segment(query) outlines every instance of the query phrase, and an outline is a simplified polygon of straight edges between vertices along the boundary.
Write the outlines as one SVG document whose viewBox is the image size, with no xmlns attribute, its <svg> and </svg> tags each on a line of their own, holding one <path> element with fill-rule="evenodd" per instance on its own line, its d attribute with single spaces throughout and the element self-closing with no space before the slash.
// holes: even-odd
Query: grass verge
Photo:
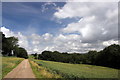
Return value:
<svg viewBox="0 0 120 80">
<path fill-rule="evenodd" d="M 35 75 L 37 79 L 41 79 L 40 80 L 44 78 L 44 80 L 45 80 L 45 78 L 48 80 L 48 78 L 54 79 L 58 78 L 62 78 L 60 75 L 56 74 L 54 74 L 50 72 L 45 68 L 41 66 L 40 66 L 36 63 L 33 61 L 29 60 L 30 64 Z"/>
<path fill-rule="evenodd" d="M 23 59 L 23 58 L 9 57 L 2 57 L 2 78 L 6 76 L 4 75 L 8 75 L 6 74 L 8 73 L 18 65 Z"/>
</svg>

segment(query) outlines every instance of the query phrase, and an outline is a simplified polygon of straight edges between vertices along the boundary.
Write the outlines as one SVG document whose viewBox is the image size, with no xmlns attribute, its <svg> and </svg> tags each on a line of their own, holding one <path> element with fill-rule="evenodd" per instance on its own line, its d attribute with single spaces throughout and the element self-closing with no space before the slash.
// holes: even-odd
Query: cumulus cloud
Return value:
<svg viewBox="0 0 120 80">
<path fill-rule="evenodd" d="M 118 44 L 118 40 L 107 40 L 109 41 L 104 41 L 103 44 L 104 46 L 108 46 L 112 44 Z"/>
<path fill-rule="evenodd" d="M 48 41 L 52 40 L 53 36 L 53 35 L 49 33 L 46 33 L 42 35 L 43 39 L 47 41 Z"/>
<path fill-rule="evenodd" d="M 85 2 L 81 3 L 75 2 L 67 2 L 63 7 L 58 9 L 58 12 L 56 12 L 53 14 L 57 17 L 62 19 L 63 18 L 69 18 L 80 17 L 84 17 L 94 15 L 99 15 L 104 14 L 104 16 L 107 11 L 111 11 L 112 9 L 112 11 L 116 10 L 117 6 L 118 6 L 117 2 L 115 3 L 111 3 L 113 2 L 109 3 L 101 2 L 102 3 L 98 2 L 91 2 L 93 3 L 89 2 Z M 99 8 L 99 12 L 98 10 Z"/>
<path fill-rule="evenodd" d="M 6 37 L 14 36 L 14 33 L 8 29 L 4 27 L 1 27 L 0 30 L 1 31 L 5 34 Z"/>
<path fill-rule="evenodd" d="M 61 32 L 69 34 L 75 33 L 79 34 L 80 38 L 75 40 L 78 40 L 82 41 L 78 43 L 78 41 L 77 42 L 77 44 L 76 45 L 73 41 L 71 45 L 67 45 L 70 46 L 71 46 L 72 51 L 85 52 L 89 50 L 100 50 L 106 46 L 108 46 L 112 44 L 118 44 L 118 11 L 118 3 L 105 3 L 101 2 L 101 3 L 94 2 L 92 3 L 88 2 L 84 3 L 72 2 L 67 2 L 63 7 L 58 9 L 58 11 L 54 13 L 54 17 L 58 18 L 59 20 L 68 19 L 73 19 L 75 18 L 80 19 L 76 22 L 74 22 L 74 21 L 68 24 L 67 25 L 67 26 L 61 29 Z M 77 47 L 72 47 L 72 45 L 73 44 Z M 70 51 L 70 50 L 71 49 L 67 50 Z"/>
<path fill-rule="evenodd" d="M 27 37 L 22 34 L 22 33 L 19 32 L 14 36 L 18 37 L 19 41 L 18 40 L 18 44 L 22 47 L 28 48 L 29 46 L 28 42 L 29 44 Z"/>
<path fill-rule="evenodd" d="M 20 32 L 16 33 L 4 27 L 1 27 L 1 31 L 6 35 L 6 37 L 14 36 L 18 37 L 19 41 L 18 44 L 23 47 L 27 49 L 28 53 L 40 53 L 45 50 L 55 51 L 66 52 L 75 52 L 84 53 L 89 51 L 90 50 L 96 50 L 98 51 L 109 45 L 114 44 L 118 44 L 118 21 L 118 7 L 117 3 L 90 3 L 86 2 L 86 3 L 67 2 L 63 7 L 59 8 L 58 7 L 58 11 L 54 13 L 54 18 L 55 16 L 58 21 L 58 19 L 62 21 L 64 19 L 68 19 L 66 20 L 72 19 L 76 19 L 77 17 L 77 21 L 75 21 L 68 23 L 65 27 L 61 28 L 59 34 L 54 35 L 56 34 L 45 33 L 41 35 L 35 34 L 35 33 L 28 36 Z M 50 3 L 46 3 L 46 5 L 50 5 L 52 4 Z M 55 5 L 53 2 L 52 5 L 56 6 Z"/>
<path fill-rule="evenodd" d="M 86 3 L 69 2 L 65 4 L 62 8 L 58 9 L 58 11 L 54 13 L 54 16 L 59 19 L 74 18 L 78 18 L 80 19 L 76 22 L 69 23 L 67 26 L 60 30 L 65 33 L 73 33 L 77 32 L 77 33 L 81 34 L 82 37 L 81 38 L 82 42 L 88 43 L 89 42 L 93 42 L 101 40 L 106 41 L 112 39 L 116 39 L 118 36 L 118 24 L 117 26 L 118 22 L 118 4 L 116 3 L 99 3 L 95 2 L 91 3 L 90 2 Z"/>
<path fill-rule="evenodd" d="M 13 36 L 18 38 L 19 39 L 18 44 L 21 46 L 19 47 L 23 47 L 28 50 L 29 48 L 28 49 L 29 45 L 28 43 L 29 43 L 27 38 L 28 37 L 24 35 L 20 32 L 16 33 L 5 27 L 1 27 L 0 30 L 1 32 L 2 30 L 3 34 L 5 34 L 6 37 L 10 37 Z"/>
<path fill-rule="evenodd" d="M 4 34 L 10 37 L 11 36 L 13 36 L 18 37 L 19 41 L 18 44 L 22 47 L 23 47 L 27 50 L 29 54 L 34 53 L 40 53 L 45 50 L 56 51 L 64 52 L 68 52 L 70 53 L 75 52 L 84 53 L 90 50 L 98 50 L 98 51 L 102 49 L 104 48 L 102 47 L 108 46 L 115 43 L 116 44 L 118 43 L 116 39 L 116 41 L 114 40 L 103 41 L 102 43 L 102 41 L 91 43 L 82 43 L 81 39 L 81 35 L 77 34 L 67 34 L 69 35 L 62 34 L 62 33 L 56 36 L 51 35 L 53 34 L 47 33 L 46 33 L 42 35 L 35 34 L 31 34 L 30 36 L 23 35 L 22 33 L 18 32 L 19 33 L 14 33 L 14 32 L 4 27 L 4 29 L 5 29 L 11 32 L 13 34 L 5 33 L 4 30 L 1 30 Z M 2 26 L 1 28 L 3 28 Z"/>
</svg>

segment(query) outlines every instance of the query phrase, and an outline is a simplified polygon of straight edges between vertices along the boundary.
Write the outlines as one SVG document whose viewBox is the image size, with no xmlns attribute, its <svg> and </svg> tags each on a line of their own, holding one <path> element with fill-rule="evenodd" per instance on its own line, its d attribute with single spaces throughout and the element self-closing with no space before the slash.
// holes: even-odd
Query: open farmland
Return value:
<svg viewBox="0 0 120 80">
<path fill-rule="evenodd" d="M 42 60 L 33 60 L 39 65 L 45 67 L 50 71 L 54 73 L 59 74 L 66 78 L 118 78 L 118 71 L 117 69 L 113 69 L 111 68 L 98 66 L 92 65 L 78 64 L 61 63 L 61 62 L 46 61 Z"/>
</svg>

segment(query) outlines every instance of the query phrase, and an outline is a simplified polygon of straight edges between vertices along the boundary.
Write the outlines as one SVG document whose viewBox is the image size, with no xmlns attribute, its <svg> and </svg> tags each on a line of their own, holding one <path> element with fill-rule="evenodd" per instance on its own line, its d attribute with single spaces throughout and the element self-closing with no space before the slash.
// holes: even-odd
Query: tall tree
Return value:
<svg viewBox="0 0 120 80">
<path fill-rule="evenodd" d="M 17 57 L 26 58 L 27 60 L 28 56 L 27 52 L 24 48 L 20 47 L 19 47 L 17 51 L 16 49 L 17 53 Z M 15 53 L 16 53 L 16 52 L 15 51 Z"/>
<path fill-rule="evenodd" d="M 111 67 L 116 68 L 120 68 L 120 63 L 119 65 L 120 61 L 120 45 L 113 44 L 113 45 L 107 47 L 102 51 L 101 51 L 96 59 L 96 64 L 99 65 Z"/>
<path fill-rule="evenodd" d="M 24 58 L 28 58 L 28 56 L 27 51 L 23 48 L 18 46 L 20 45 L 16 44 L 18 43 L 18 38 L 14 37 L 15 36 L 11 37 L 7 37 L 7 39 L 4 34 L 1 32 L 0 33 L 2 36 L 2 55 L 5 56 L 15 56 Z M 12 50 L 13 52 L 15 54 L 12 54 Z"/>
</svg>

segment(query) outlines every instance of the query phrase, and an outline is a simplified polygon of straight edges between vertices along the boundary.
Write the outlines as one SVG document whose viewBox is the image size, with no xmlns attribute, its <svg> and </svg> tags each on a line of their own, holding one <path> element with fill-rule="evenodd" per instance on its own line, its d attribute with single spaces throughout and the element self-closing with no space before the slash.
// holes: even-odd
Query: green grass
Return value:
<svg viewBox="0 0 120 80">
<path fill-rule="evenodd" d="M 56 74 L 54 74 L 50 72 L 45 68 L 41 66 L 40 66 L 36 63 L 32 61 L 29 59 L 30 64 L 35 75 L 37 79 L 41 79 L 40 80 L 44 78 L 44 79 L 45 80 L 45 78 L 52 78 L 56 80 L 56 78 L 62 78 L 60 75 Z M 47 80 L 48 80 L 49 79 L 47 79 Z"/>
<path fill-rule="evenodd" d="M 44 68 L 45 67 L 50 71 L 54 73 L 59 74 L 66 78 L 118 78 L 118 70 L 116 69 L 105 67 L 97 66 L 93 65 L 79 64 L 72 64 L 66 63 L 56 62 L 50 61 L 38 60 L 34 60 L 37 64 L 41 64 Z"/>
<path fill-rule="evenodd" d="M 6 74 L 8 73 L 18 65 L 23 59 L 23 58 L 9 57 L 2 57 L 2 78 L 6 76 L 4 75 L 8 75 Z"/>
</svg>

